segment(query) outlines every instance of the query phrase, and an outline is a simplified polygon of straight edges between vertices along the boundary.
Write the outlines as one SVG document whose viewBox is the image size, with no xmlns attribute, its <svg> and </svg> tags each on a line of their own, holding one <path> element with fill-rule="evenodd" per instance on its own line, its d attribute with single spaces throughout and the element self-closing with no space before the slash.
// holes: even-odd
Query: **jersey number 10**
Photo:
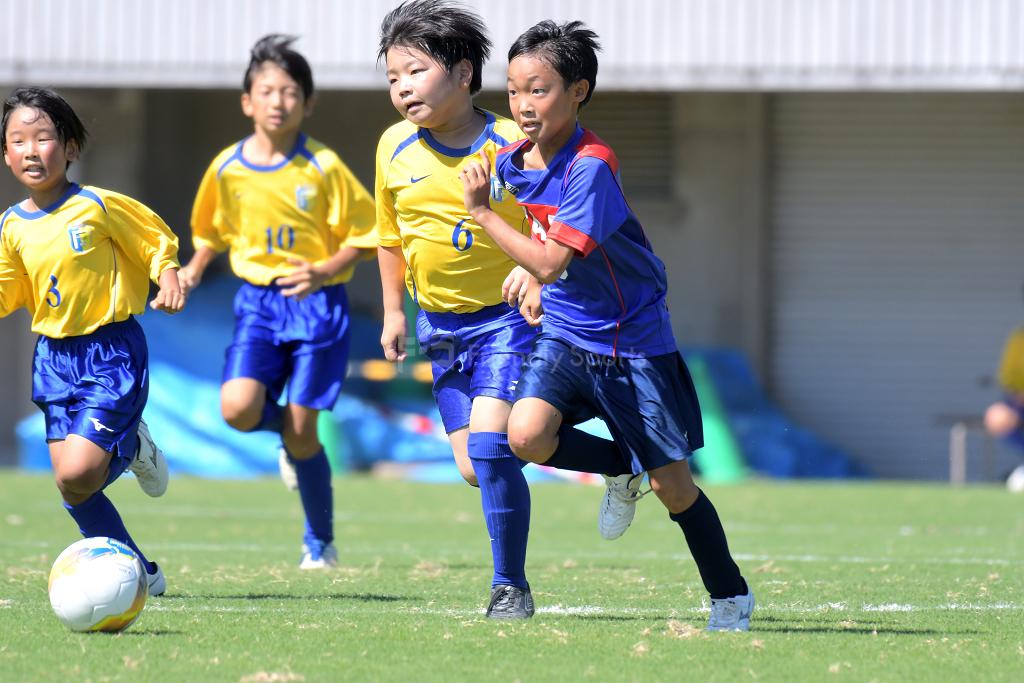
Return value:
<svg viewBox="0 0 1024 683">
<path fill-rule="evenodd" d="M 274 252 L 275 244 L 277 249 L 291 250 L 294 246 L 295 240 L 295 232 L 293 227 L 289 225 L 283 224 L 276 228 L 276 236 L 274 227 L 266 227 L 266 239 L 267 253 L 270 254 Z"/>
</svg>

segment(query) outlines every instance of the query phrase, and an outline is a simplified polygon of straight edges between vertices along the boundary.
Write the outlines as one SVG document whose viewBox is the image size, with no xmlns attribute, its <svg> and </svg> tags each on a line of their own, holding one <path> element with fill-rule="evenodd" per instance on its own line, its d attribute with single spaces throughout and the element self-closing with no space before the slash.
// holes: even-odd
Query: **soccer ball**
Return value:
<svg viewBox="0 0 1024 683">
<path fill-rule="evenodd" d="M 1020 465 L 1011 472 L 1006 481 L 1007 488 L 1010 492 L 1017 493 L 1024 493 L 1024 465 Z"/>
<path fill-rule="evenodd" d="M 50 572 L 48 590 L 51 605 L 58 619 L 74 632 L 94 631 L 117 632 L 130 626 L 142 611 L 148 594 L 148 577 L 142 562 L 131 548 L 119 541 L 105 537 L 94 537 L 80 540 L 66 548 L 56 559 Z"/>
</svg>

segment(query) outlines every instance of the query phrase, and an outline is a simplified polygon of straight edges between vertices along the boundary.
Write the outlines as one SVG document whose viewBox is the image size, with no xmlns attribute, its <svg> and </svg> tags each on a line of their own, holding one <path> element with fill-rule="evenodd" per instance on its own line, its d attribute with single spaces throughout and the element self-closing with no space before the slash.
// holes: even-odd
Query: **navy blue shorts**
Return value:
<svg viewBox="0 0 1024 683">
<path fill-rule="evenodd" d="M 1016 413 L 1020 421 L 1024 424 L 1024 403 L 1022 400 L 1020 395 L 1007 394 L 1003 397 L 1002 402 Z"/>
<path fill-rule="evenodd" d="M 90 334 L 56 339 L 42 336 L 37 340 L 33 360 L 32 400 L 44 412 L 47 441 L 62 441 L 71 433 L 85 438 L 112 454 L 108 484 L 119 476 L 131 462 L 137 449 L 137 427 L 147 400 L 149 391 L 148 348 L 143 330 L 133 317 L 124 321 L 105 325 Z"/>
<path fill-rule="evenodd" d="M 578 424 L 595 417 L 603 418 L 620 449 L 630 458 L 634 474 L 688 458 L 703 445 L 702 421 L 698 399 L 692 380 L 679 352 L 644 358 L 627 358 L 606 356 L 583 351 L 558 338 L 542 334 L 537 339 L 525 363 L 515 396 L 516 400 L 530 397 L 543 399 L 562 412 L 564 424 Z"/>
<path fill-rule="evenodd" d="M 417 320 L 417 337 L 421 350 L 432 362 L 433 392 L 447 434 L 469 425 L 473 398 L 481 395 L 512 402 L 524 359 L 531 349 L 538 330 L 529 326 L 516 309 L 502 303 L 470 313 L 439 313 L 420 311 Z"/>
<path fill-rule="evenodd" d="M 324 287 L 300 301 L 283 295 L 278 285 L 260 286 L 244 283 L 236 294 L 234 302 L 235 321 L 234 338 L 227 350 L 223 381 L 239 378 L 256 379 L 267 387 L 271 400 L 279 401 L 287 385 L 287 402 L 319 410 L 332 409 L 338 397 L 346 374 L 349 351 L 349 316 L 347 296 L 344 285 L 340 284 Z"/>
</svg>

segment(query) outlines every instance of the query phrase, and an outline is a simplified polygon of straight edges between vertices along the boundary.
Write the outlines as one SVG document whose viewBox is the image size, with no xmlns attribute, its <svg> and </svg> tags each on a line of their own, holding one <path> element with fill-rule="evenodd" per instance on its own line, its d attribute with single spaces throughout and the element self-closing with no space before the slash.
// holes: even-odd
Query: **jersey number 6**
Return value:
<svg viewBox="0 0 1024 683">
<path fill-rule="evenodd" d="M 473 234 L 468 228 L 464 227 L 467 219 L 463 219 L 456 224 L 452 235 L 452 244 L 457 251 L 466 251 L 473 245 Z M 463 244 L 460 246 L 460 241 Z"/>
</svg>

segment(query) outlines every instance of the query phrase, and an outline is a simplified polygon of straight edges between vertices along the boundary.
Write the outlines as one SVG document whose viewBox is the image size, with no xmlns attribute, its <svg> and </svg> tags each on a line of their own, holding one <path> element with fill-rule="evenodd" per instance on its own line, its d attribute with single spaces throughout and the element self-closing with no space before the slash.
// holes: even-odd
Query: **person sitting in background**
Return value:
<svg viewBox="0 0 1024 683">
<path fill-rule="evenodd" d="M 1010 444 L 1024 455 L 1024 328 L 1017 328 L 1007 337 L 998 371 L 997 381 L 1004 394 L 1003 398 L 989 406 L 984 415 L 985 428 L 993 436 L 1003 440 Z M 1024 463 L 1012 471 L 1007 480 L 1007 487 L 1016 492 L 1024 492 Z"/>
</svg>

